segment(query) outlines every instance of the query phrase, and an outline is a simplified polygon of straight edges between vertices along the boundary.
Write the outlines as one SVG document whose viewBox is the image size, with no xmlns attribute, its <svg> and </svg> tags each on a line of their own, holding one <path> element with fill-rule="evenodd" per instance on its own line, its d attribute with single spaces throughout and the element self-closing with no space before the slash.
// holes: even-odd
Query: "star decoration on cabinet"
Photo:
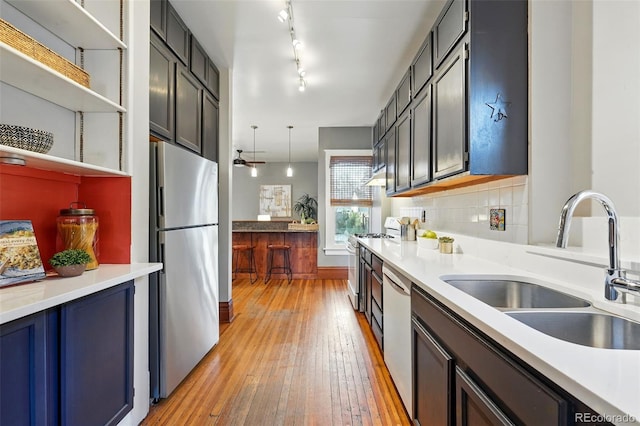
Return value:
<svg viewBox="0 0 640 426">
<path fill-rule="evenodd" d="M 505 118 L 508 118 L 507 111 L 507 107 L 510 106 L 511 102 L 507 102 L 503 100 L 501 94 L 497 93 L 496 100 L 492 103 L 486 103 L 486 105 L 492 109 L 492 112 L 490 118 L 493 118 L 495 122 L 497 122 Z"/>
</svg>

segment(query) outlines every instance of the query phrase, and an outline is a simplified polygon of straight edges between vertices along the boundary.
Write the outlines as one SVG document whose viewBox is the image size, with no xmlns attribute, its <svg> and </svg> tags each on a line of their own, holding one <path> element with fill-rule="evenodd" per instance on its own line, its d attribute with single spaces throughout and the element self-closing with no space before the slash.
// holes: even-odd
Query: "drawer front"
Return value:
<svg viewBox="0 0 640 426">
<path fill-rule="evenodd" d="M 371 323 L 372 330 L 377 343 L 381 350 L 383 350 L 383 336 L 382 327 L 376 322 L 375 318 L 374 318 Z"/>
<path fill-rule="evenodd" d="M 381 307 L 374 301 L 372 304 L 372 317 L 377 323 L 382 329 L 383 325 L 383 313 Z"/>
<path fill-rule="evenodd" d="M 376 274 L 372 274 L 372 280 L 371 278 L 372 286 L 372 297 L 378 305 L 378 306 L 382 307 L 383 294 L 382 293 L 382 281 Z"/>
<path fill-rule="evenodd" d="M 412 291 L 412 309 L 414 317 L 437 337 L 440 343 L 452 354 L 465 373 L 472 376 L 481 389 L 491 395 L 497 406 L 511 418 L 520 420 L 524 424 L 550 424 L 565 425 L 568 420 L 568 402 L 509 358 L 459 319 L 455 318 L 423 291 L 414 287 Z"/>
<path fill-rule="evenodd" d="M 383 275 L 382 273 L 382 269 L 383 261 L 375 255 L 371 253 L 371 264 L 372 268 L 376 273 L 380 279 Z"/>
<path fill-rule="evenodd" d="M 369 265 L 371 265 L 371 260 L 372 254 L 368 249 L 363 246 L 360 246 L 360 257 Z"/>
</svg>

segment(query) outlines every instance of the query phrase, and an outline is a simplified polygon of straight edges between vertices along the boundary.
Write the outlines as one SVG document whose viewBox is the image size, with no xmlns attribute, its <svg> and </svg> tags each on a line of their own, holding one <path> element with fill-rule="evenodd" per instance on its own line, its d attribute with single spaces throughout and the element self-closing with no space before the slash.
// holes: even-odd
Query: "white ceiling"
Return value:
<svg viewBox="0 0 640 426">
<path fill-rule="evenodd" d="M 318 160 L 318 127 L 353 126 L 371 126 L 388 100 L 442 7 L 443 0 L 292 0 L 296 36 L 304 43 L 300 54 L 302 66 L 307 70 L 307 91 L 298 92 L 298 78 L 287 24 L 277 21 L 276 14 L 286 6 L 284 0 L 169 0 L 218 67 L 232 69 L 232 140 L 235 149 L 253 150 L 253 124 L 257 125 L 256 148 L 256 160 L 288 161 L 288 125 L 294 126 L 291 132 L 292 162 Z M 253 153 L 244 158 L 253 160 Z"/>
</svg>

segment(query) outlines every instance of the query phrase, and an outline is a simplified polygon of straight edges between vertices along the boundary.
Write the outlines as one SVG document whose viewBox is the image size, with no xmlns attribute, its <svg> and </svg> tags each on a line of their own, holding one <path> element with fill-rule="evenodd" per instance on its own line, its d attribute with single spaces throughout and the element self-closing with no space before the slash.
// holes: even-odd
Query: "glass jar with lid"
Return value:
<svg viewBox="0 0 640 426">
<path fill-rule="evenodd" d="M 99 264 L 97 259 L 98 249 L 98 227 L 99 221 L 94 209 L 87 208 L 86 204 L 79 202 L 72 202 L 68 209 L 61 209 L 60 214 L 57 219 L 57 251 L 69 249 L 81 249 L 86 251 L 92 259 L 87 265 L 85 269 L 89 270 L 97 268 Z"/>
</svg>

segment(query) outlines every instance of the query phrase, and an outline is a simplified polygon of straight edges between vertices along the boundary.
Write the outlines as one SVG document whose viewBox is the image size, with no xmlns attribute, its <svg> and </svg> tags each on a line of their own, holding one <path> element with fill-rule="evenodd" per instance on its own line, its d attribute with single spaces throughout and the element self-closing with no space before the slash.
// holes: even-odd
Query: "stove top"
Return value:
<svg viewBox="0 0 640 426">
<path fill-rule="evenodd" d="M 353 236 L 360 238 L 385 239 L 395 238 L 393 236 L 388 234 L 382 233 L 367 233 L 365 234 L 356 234 Z"/>
</svg>

